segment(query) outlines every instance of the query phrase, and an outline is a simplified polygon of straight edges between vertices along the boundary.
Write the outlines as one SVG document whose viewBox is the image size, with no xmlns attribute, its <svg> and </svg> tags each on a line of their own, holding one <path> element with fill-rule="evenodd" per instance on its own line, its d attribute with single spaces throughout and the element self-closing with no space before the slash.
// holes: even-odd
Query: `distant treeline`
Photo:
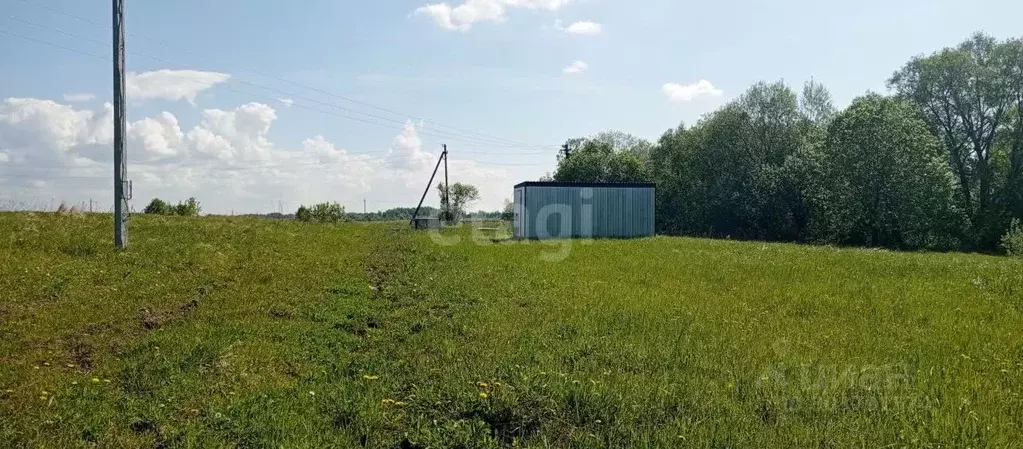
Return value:
<svg viewBox="0 0 1023 449">
<path fill-rule="evenodd" d="M 235 216 L 241 217 L 262 218 L 280 220 L 290 220 L 326 222 L 357 221 L 377 222 L 382 221 L 410 221 L 415 211 L 415 207 L 400 207 L 382 211 L 366 213 L 357 213 L 345 212 L 343 207 L 331 208 L 332 203 L 322 203 L 321 205 L 307 206 L 300 206 L 301 213 L 285 214 L 281 213 L 255 214 L 244 214 Z M 482 220 L 510 220 L 506 213 L 499 211 L 478 211 L 469 214 L 465 220 L 471 221 Z M 436 218 L 441 216 L 440 209 L 432 206 L 423 206 L 418 216 Z M 159 207 L 156 210 L 175 210 L 176 206 L 159 201 L 159 204 L 168 205 Z"/>
<path fill-rule="evenodd" d="M 353 221 L 406 221 L 411 219 L 415 211 L 415 207 L 400 207 L 377 212 L 363 213 L 348 213 L 348 218 Z M 419 213 L 420 217 L 439 217 L 439 209 L 429 206 L 423 206 Z"/>
<path fill-rule="evenodd" d="M 569 157 L 561 156 L 557 171 L 549 177 L 559 181 L 654 181 L 657 185 L 657 231 L 667 234 L 824 243 L 910 249 L 993 251 L 1023 244 L 1023 233 L 1018 220 L 1023 219 L 1023 39 L 1000 41 L 979 33 L 958 46 L 914 58 L 887 80 L 891 95 L 867 93 L 839 112 L 824 85 L 811 81 L 798 94 L 782 82 L 755 84 L 739 97 L 691 126 L 682 125 L 665 133 L 655 144 L 616 131 L 569 141 Z"/>
<path fill-rule="evenodd" d="M 406 221 L 411 219 L 415 210 L 414 206 L 409 208 L 395 208 L 380 212 L 371 212 L 366 214 L 360 213 L 347 213 L 348 219 L 352 221 Z M 477 211 L 467 215 L 466 220 L 497 220 L 502 219 L 502 211 Z M 425 217 L 436 218 L 441 217 L 441 209 L 430 206 L 424 206 L 419 212 L 419 217 Z"/>
</svg>

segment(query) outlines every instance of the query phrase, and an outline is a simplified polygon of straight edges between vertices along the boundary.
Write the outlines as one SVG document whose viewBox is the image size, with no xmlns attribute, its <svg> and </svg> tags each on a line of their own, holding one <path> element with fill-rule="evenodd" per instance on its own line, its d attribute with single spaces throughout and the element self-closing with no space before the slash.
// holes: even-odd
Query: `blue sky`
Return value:
<svg viewBox="0 0 1023 449">
<path fill-rule="evenodd" d="M 409 118 L 416 124 L 424 155 L 444 143 L 477 174 L 465 179 L 488 183 L 482 207 L 496 208 L 518 181 L 533 179 L 552 169 L 557 145 L 566 139 L 615 128 L 650 140 L 682 121 L 690 123 L 734 97 L 755 81 L 783 79 L 796 87 L 812 77 L 828 86 L 840 107 L 867 90 L 885 91 L 884 80 L 911 57 L 959 42 L 976 30 L 1002 38 L 1022 35 L 1023 1 L 891 1 L 829 2 L 797 1 L 759 2 L 742 1 L 688 2 L 673 0 L 473 0 L 464 8 L 500 6 L 487 20 L 451 22 L 461 29 L 445 29 L 442 15 L 420 10 L 436 0 L 271 2 L 263 0 L 183 0 L 160 2 L 127 0 L 128 70 L 135 72 L 188 69 L 230 75 L 230 79 L 197 92 L 194 101 L 157 97 L 129 102 L 129 121 L 171 112 L 184 130 L 194 127 L 207 109 L 231 110 L 249 102 L 266 103 L 276 112 L 266 138 L 282 151 L 301 147 L 304 140 L 317 135 L 349 153 L 388 154 Z M 50 100 L 76 108 L 100 111 L 111 96 L 109 62 L 37 43 L 0 31 L 0 97 Z M 56 31 L 107 42 L 109 30 L 55 11 L 108 25 L 110 2 L 90 0 L 6 0 L 0 30 L 107 57 L 110 47 Z M 341 195 L 331 190 L 282 193 L 291 204 L 336 196 L 375 199 L 379 208 L 416 202 L 419 188 L 387 189 L 399 179 L 422 184 L 429 174 L 413 170 L 375 186 L 372 179 Z M 439 123 L 529 145 L 493 146 L 479 137 L 463 143 L 444 132 Z M 218 194 L 223 200 L 206 200 L 220 211 L 237 204 L 246 209 L 267 209 L 258 195 L 240 195 L 238 200 Z M 669 98 L 663 89 L 667 82 L 689 87 L 704 79 L 711 87 L 700 95 Z M 38 185 L 17 191 L 24 196 L 66 196 L 73 188 Z M 386 112 L 279 81 L 278 77 L 396 112 Z M 600 24 L 600 33 L 572 34 L 567 28 L 578 21 Z M 70 105 L 64 94 L 93 94 L 95 99 Z M 576 60 L 585 64 L 582 73 L 564 73 Z M 343 118 L 335 114 L 360 117 L 376 125 Z M 466 0 L 453 0 L 447 6 L 457 9 Z M 293 107 L 272 100 L 292 98 Z M 0 170 L 15 170 L 11 159 Z M 329 115 L 302 107 L 335 112 Z"/>
</svg>

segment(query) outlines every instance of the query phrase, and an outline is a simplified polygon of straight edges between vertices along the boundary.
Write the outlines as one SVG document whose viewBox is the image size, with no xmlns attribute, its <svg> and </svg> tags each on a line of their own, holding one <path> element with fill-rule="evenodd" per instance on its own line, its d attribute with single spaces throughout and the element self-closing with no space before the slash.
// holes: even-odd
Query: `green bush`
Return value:
<svg viewBox="0 0 1023 449">
<path fill-rule="evenodd" d="M 312 222 L 312 214 L 310 209 L 302 204 L 297 211 L 295 217 L 298 221 L 307 222 Z"/>
<path fill-rule="evenodd" d="M 198 216 L 202 209 L 201 205 L 194 197 L 190 197 L 189 199 L 182 203 L 180 203 L 173 208 L 173 213 L 180 216 Z"/>
<path fill-rule="evenodd" d="M 144 210 L 144 214 L 163 215 L 171 215 L 173 207 L 169 204 L 158 198 L 154 198 Z"/>
<path fill-rule="evenodd" d="M 333 223 L 342 222 L 346 220 L 345 208 L 336 202 L 329 203 L 325 202 L 314 205 L 311 207 L 301 206 L 296 213 L 296 220 L 306 222 Z"/>
<path fill-rule="evenodd" d="M 202 209 L 200 203 L 193 196 L 184 202 L 179 202 L 176 206 L 155 197 L 144 210 L 144 214 L 161 215 L 198 216 Z"/>
<path fill-rule="evenodd" d="M 1017 219 L 1013 219 L 1008 230 L 1001 240 L 1001 246 L 1009 256 L 1023 257 L 1023 222 Z"/>
</svg>

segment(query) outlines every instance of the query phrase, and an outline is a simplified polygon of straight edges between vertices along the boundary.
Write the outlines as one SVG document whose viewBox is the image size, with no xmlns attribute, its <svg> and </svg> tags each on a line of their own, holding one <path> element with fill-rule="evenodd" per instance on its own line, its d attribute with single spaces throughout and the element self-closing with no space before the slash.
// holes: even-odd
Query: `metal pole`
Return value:
<svg viewBox="0 0 1023 449">
<path fill-rule="evenodd" d="M 443 151 L 442 155 L 444 160 L 445 178 L 445 208 L 447 221 L 452 222 L 454 217 L 452 217 L 451 213 L 450 204 L 451 200 L 450 195 L 450 191 L 448 179 L 448 153 L 447 146 L 445 143 L 443 146 Z"/>
<path fill-rule="evenodd" d="M 114 243 L 117 248 L 126 248 L 128 243 L 126 209 L 127 211 L 127 201 L 125 197 L 126 173 L 125 141 L 126 123 L 125 112 L 126 108 L 125 91 L 125 57 L 124 0 L 113 0 L 113 46 L 114 122 Z"/>
</svg>

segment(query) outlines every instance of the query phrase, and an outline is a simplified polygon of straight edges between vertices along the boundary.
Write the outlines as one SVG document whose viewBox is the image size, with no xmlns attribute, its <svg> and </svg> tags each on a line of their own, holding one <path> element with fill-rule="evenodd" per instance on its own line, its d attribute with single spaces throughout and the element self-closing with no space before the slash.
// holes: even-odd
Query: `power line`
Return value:
<svg viewBox="0 0 1023 449">
<path fill-rule="evenodd" d="M 12 35 L 32 42 L 99 59 L 110 62 L 108 58 L 62 45 L 38 39 L 4 29 L 0 29 L 0 33 Z M 340 107 L 332 104 L 294 95 L 293 94 L 242 80 L 235 80 L 245 84 L 272 91 L 285 96 L 291 96 L 331 107 L 388 121 L 392 123 L 404 126 L 404 122 L 389 119 Z M 393 129 L 393 125 L 385 124 L 361 118 L 310 107 L 299 103 L 294 103 L 292 106 L 324 114 L 359 122 Z M 495 155 L 537 155 L 546 154 L 546 151 L 512 152 L 493 152 L 459 151 L 463 153 Z M 273 102 L 278 100 L 275 98 L 226 86 L 220 86 L 219 88 Z M 438 138 L 479 145 L 480 141 L 466 141 L 460 138 L 436 134 L 428 131 L 417 129 L 417 133 Z M 45 28 L 49 28 L 73 38 L 100 43 L 100 41 L 61 30 L 24 21 L 31 24 Z M 130 53 L 171 64 L 176 63 L 143 53 L 132 52 Z M 204 84 L 190 78 L 170 74 L 170 76 L 186 81 L 199 84 Z"/>
<path fill-rule="evenodd" d="M 0 179 L 11 178 L 25 178 L 49 181 L 55 179 L 84 180 L 107 180 L 110 176 L 98 174 L 94 175 L 69 173 L 65 170 L 61 172 L 55 172 L 59 168 L 22 167 L 17 171 L 0 171 Z M 210 172 L 229 173 L 247 173 L 263 171 L 286 170 L 296 166 L 287 164 L 273 166 L 251 167 L 194 167 L 172 165 L 164 166 L 151 166 L 135 163 L 135 171 L 155 169 L 197 169 L 196 177 Z M 476 161 L 469 161 L 485 166 L 508 167 L 529 167 L 550 165 L 545 163 L 483 163 Z M 323 170 L 331 170 L 339 167 L 325 165 L 321 167 L 304 167 L 308 168 L 319 168 Z M 289 172 L 297 175 L 302 173 Z"/>
<path fill-rule="evenodd" d="M 88 56 L 104 60 L 110 62 L 109 58 L 95 54 L 54 43 L 38 39 L 21 34 L 5 29 L 0 28 L 0 33 L 2 33 L 21 38 L 25 40 L 44 45 L 55 47 L 63 50 Z"/>
<path fill-rule="evenodd" d="M 430 153 L 423 153 L 419 156 L 411 155 L 381 154 L 379 158 L 368 158 L 379 153 L 379 151 L 369 151 L 365 152 L 344 152 L 340 157 L 357 156 L 346 160 L 275 160 L 254 160 L 244 161 L 216 159 L 177 161 L 156 161 L 136 162 L 137 167 L 145 169 L 174 168 L 203 168 L 212 170 L 235 171 L 287 168 L 312 168 L 333 169 L 346 164 L 363 162 L 380 161 L 388 161 L 411 162 L 422 159 L 428 159 L 434 156 Z M 69 170 L 106 170 L 100 165 L 103 161 L 96 161 L 97 165 L 93 166 L 69 166 L 60 164 L 23 166 L 22 168 L 43 171 L 60 171 L 65 173 Z M 452 163 L 463 162 L 469 162 L 487 165 L 506 166 L 534 166 L 549 165 L 549 162 L 517 162 L 513 163 L 465 159 L 463 160 L 453 159 Z"/>
<path fill-rule="evenodd" d="M 426 121 L 436 126 L 474 135 L 476 139 L 482 139 L 523 147 L 533 147 L 540 148 L 554 145 L 532 145 L 488 134 L 444 124 L 421 117 L 417 117 L 413 114 L 408 114 L 355 99 L 312 86 L 284 78 L 260 72 L 253 69 L 243 69 L 244 71 L 306 89 L 346 101 L 402 117 L 411 117 Z M 105 24 L 98 22 L 46 5 L 34 3 L 27 0 L 20 0 L 24 3 L 34 6 L 102 28 L 110 28 Z M 168 49 L 173 48 L 165 42 L 136 33 L 127 33 L 131 36 L 136 37 L 145 41 L 154 43 Z M 183 49 L 186 53 L 195 55 L 194 51 Z"/>
<path fill-rule="evenodd" d="M 134 164 L 135 169 L 143 171 L 193 169 L 197 171 L 196 176 L 211 172 L 230 173 L 282 170 L 292 171 L 297 168 L 324 170 L 329 171 L 343 166 L 343 162 L 322 163 L 313 161 L 295 162 L 280 162 L 264 165 L 229 164 L 218 166 L 205 163 L 211 161 L 191 161 L 165 164 L 155 164 L 151 162 Z M 102 174 L 76 174 L 72 170 L 98 172 L 104 168 L 99 166 L 91 167 L 31 166 L 19 166 L 17 171 L 5 170 L 0 170 L 0 179 L 9 178 L 25 178 L 47 180 L 59 179 L 82 180 L 108 180 L 109 176 Z M 463 161 L 488 166 L 518 167 L 535 166 L 546 166 L 550 163 L 508 163 L 465 160 Z M 390 160 L 408 162 L 417 160 L 417 158 L 394 158 Z M 458 160 L 452 162 L 464 162 Z"/>
<path fill-rule="evenodd" d="M 284 91 L 242 79 L 234 78 L 236 82 L 272 92 L 282 96 L 296 98 L 336 109 L 341 111 L 365 116 L 397 125 L 404 126 L 406 122 L 349 108 Z M 440 130 L 435 131 L 442 134 L 436 134 L 432 131 L 417 130 L 423 134 L 444 139 L 502 147 L 511 147 L 515 145 L 488 142 L 475 137 L 453 132 Z M 106 46 L 106 42 L 73 33 L 57 28 L 30 21 L 11 15 L 11 19 L 33 26 L 53 31 L 75 39 L 82 40 Z M 133 51 L 129 54 L 143 57 L 166 64 L 175 65 L 186 65 L 181 63 L 138 51 Z M 170 76 L 198 84 L 204 84 L 192 79 L 170 74 Z M 257 95 L 247 92 L 229 88 L 225 86 L 220 87 L 248 95 Z M 366 120 L 344 115 L 343 117 L 368 123 Z M 272 102 L 276 102 L 277 98 L 264 97 Z M 73 50 L 66 47 L 60 47 L 67 50 L 85 53 L 77 50 Z M 372 123 L 381 126 L 391 126 L 378 123 Z M 31 39 L 36 42 L 43 43 L 43 41 Z M 94 57 L 99 56 L 89 54 Z"/>
</svg>

